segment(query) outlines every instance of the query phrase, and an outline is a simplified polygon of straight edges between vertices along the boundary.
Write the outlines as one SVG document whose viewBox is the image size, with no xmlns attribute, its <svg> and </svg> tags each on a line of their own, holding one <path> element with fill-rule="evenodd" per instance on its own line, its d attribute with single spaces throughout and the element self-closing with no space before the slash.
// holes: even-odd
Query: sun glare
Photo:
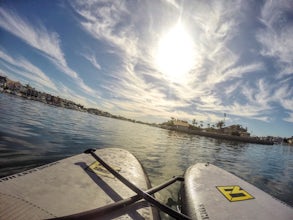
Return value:
<svg viewBox="0 0 293 220">
<path fill-rule="evenodd" d="M 156 56 L 156 63 L 157 67 L 170 81 L 175 82 L 181 82 L 185 79 L 187 74 L 192 68 L 194 64 L 195 60 L 195 55 L 194 44 L 191 38 L 186 31 L 182 25 L 179 23 L 168 32 L 160 39 Z"/>
</svg>

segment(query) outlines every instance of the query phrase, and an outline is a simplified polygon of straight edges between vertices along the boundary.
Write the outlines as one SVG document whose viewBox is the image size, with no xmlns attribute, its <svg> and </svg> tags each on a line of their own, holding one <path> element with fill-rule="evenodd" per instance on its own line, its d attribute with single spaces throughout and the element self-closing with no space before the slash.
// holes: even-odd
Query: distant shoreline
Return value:
<svg viewBox="0 0 293 220">
<path fill-rule="evenodd" d="M 233 141 L 237 141 L 241 142 L 258 144 L 267 145 L 272 145 L 275 143 L 271 141 L 258 139 L 257 137 L 243 137 L 230 135 L 217 133 L 207 132 L 199 131 L 186 128 L 178 128 L 170 126 L 161 126 L 161 128 L 169 130 L 177 131 L 185 133 L 191 134 L 218 139 L 228 140 Z"/>
<path fill-rule="evenodd" d="M 43 92 L 38 91 L 27 84 L 25 86 L 18 82 L 13 81 L 7 78 L 0 75 L 0 93 L 4 93 L 30 100 L 36 101 L 53 106 L 70 109 L 100 116 L 112 118 L 131 122 L 138 123 L 160 128 L 182 132 L 192 134 L 219 139 L 229 140 L 250 143 L 269 145 L 273 145 L 275 142 L 268 140 L 264 140 L 257 137 L 243 136 L 237 136 L 226 134 L 220 132 L 212 132 L 200 130 L 194 130 L 194 129 L 171 126 L 161 124 L 149 123 L 126 118 L 122 116 L 118 116 L 95 108 L 86 108 L 82 105 L 74 102 L 70 100 L 65 99 Z"/>
<path fill-rule="evenodd" d="M 18 97 L 43 103 L 52 106 L 54 106 L 74 110 L 105 117 L 107 117 L 127 121 L 149 125 L 155 125 L 148 123 L 144 122 L 126 118 L 122 116 L 118 115 L 114 115 L 108 112 L 95 108 L 87 108 L 80 104 L 78 104 L 70 100 L 65 99 L 45 92 L 39 91 L 29 85 L 24 85 L 19 82 L 13 81 L 6 77 L 0 75 L 0 93 L 9 94 Z"/>
<path fill-rule="evenodd" d="M 246 143 L 250 143 L 266 145 L 272 145 L 275 143 L 271 141 L 258 139 L 257 137 L 243 137 L 224 134 L 219 133 L 215 133 L 204 131 L 194 130 L 186 128 L 178 128 L 173 126 L 169 126 L 157 124 L 151 124 L 143 122 L 133 120 L 118 116 L 113 115 L 107 112 L 103 112 L 97 109 L 90 109 L 82 108 L 82 109 L 71 107 L 73 106 L 67 107 L 66 107 L 50 103 L 44 102 L 41 101 L 36 98 L 29 97 L 14 93 L 9 91 L 9 92 L 1 90 L 0 89 L 0 93 L 6 94 L 25 99 L 44 103 L 45 104 L 58 107 L 65 108 L 77 111 L 86 112 L 90 114 L 98 115 L 99 116 L 112 118 L 122 120 L 128 121 L 130 122 L 143 124 L 163 129 L 175 131 L 185 133 L 197 135 L 207 137 L 218 139 L 234 141 L 242 142 Z"/>
</svg>

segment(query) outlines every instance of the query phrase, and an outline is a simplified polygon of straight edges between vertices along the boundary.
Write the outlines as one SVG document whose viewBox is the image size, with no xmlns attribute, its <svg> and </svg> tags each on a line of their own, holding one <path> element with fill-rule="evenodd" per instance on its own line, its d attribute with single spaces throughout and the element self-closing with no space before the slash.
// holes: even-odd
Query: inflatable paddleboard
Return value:
<svg viewBox="0 0 293 220">
<path fill-rule="evenodd" d="M 243 180 L 226 171 L 211 164 L 206 164 L 200 163 L 189 167 L 185 173 L 184 178 L 185 179 L 182 191 L 182 202 L 183 204 L 182 211 L 187 215 L 193 219 L 204 220 L 214 219 L 219 220 L 235 219 L 239 220 L 242 219 L 248 220 L 252 219 L 267 220 L 293 220 L 293 208 L 272 197 L 268 194 Z"/>
<path fill-rule="evenodd" d="M 98 162 L 90 154 L 80 154 L 50 164 L 0 179 L 0 219 L 47 219 L 65 216 L 83 212 L 105 206 L 136 195 L 136 194 L 110 173 Z M 121 149 L 113 148 L 106 148 L 104 149 L 96 150 L 96 154 L 100 157 L 116 171 L 141 189 L 146 190 L 150 188 L 150 183 L 139 161 L 129 152 Z M 145 202 L 139 202 L 108 213 L 101 212 L 95 219 L 158 219 L 158 211 Z"/>
</svg>

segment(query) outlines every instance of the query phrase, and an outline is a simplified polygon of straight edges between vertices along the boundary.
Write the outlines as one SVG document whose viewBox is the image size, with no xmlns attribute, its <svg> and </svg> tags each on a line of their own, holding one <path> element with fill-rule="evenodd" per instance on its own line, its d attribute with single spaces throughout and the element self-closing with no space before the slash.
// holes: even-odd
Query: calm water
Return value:
<svg viewBox="0 0 293 220">
<path fill-rule="evenodd" d="M 139 159 L 145 168 L 154 186 L 175 175 L 180 175 L 191 165 L 198 162 L 210 162 L 233 173 L 292 206 L 293 206 L 293 147 L 275 145 L 271 146 L 235 143 L 165 130 L 144 125 L 97 116 L 75 111 L 54 107 L 4 94 L 0 94 L 0 177 L 15 173 L 82 152 L 88 148 L 119 147 L 130 151 Z M 170 197 L 177 199 L 178 184 L 161 192 L 158 196 L 160 200 L 165 201 Z"/>
</svg>

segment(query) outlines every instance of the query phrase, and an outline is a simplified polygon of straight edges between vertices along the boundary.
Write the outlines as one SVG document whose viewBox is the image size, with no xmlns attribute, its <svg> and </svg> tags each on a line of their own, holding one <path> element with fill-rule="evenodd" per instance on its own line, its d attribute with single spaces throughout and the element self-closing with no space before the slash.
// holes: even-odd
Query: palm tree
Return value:
<svg viewBox="0 0 293 220">
<path fill-rule="evenodd" d="M 194 127 L 196 123 L 197 123 L 195 118 L 194 120 L 193 118 L 192 123 L 192 124 Z"/>
<path fill-rule="evenodd" d="M 219 121 L 216 125 L 217 128 L 222 129 L 223 126 L 225 126 L 225 122 L 221 120 L 222 121 Z"/>
</svg>

